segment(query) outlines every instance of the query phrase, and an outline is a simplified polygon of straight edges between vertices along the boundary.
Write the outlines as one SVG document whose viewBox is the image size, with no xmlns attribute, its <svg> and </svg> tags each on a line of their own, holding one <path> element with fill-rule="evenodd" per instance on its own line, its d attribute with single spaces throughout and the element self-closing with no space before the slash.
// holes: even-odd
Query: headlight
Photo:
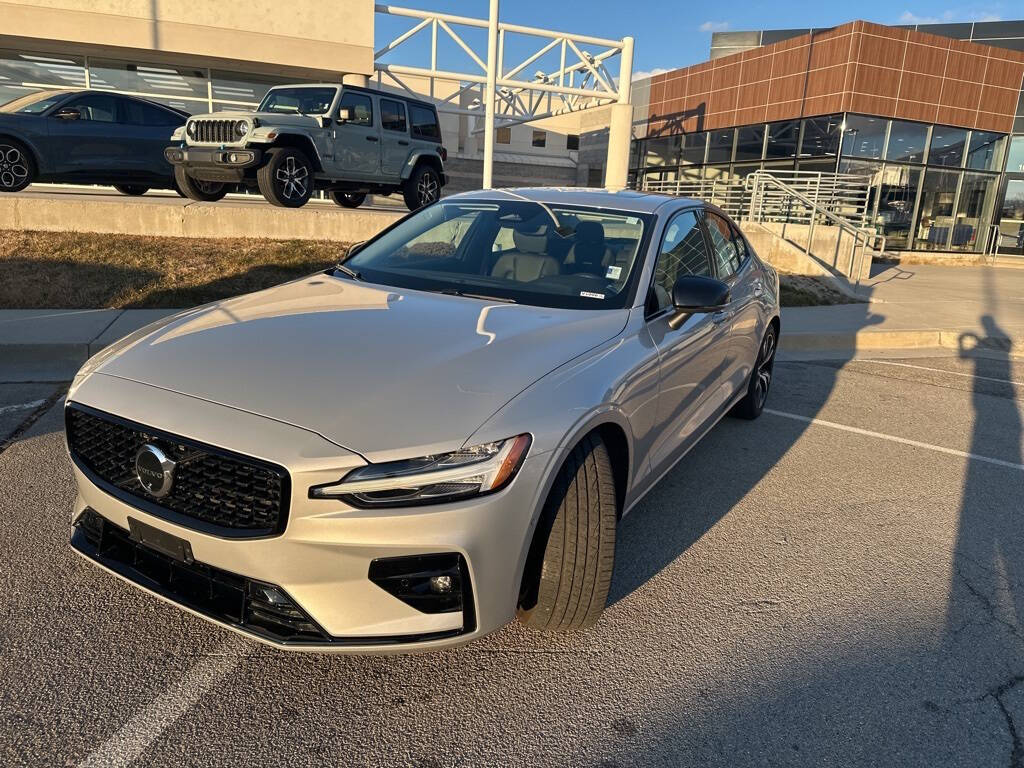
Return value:
<svg viewBox="0 0 1024 768">
<path fill-rule="evenodd" d="M 249 125 L 247 121 L 243 120 L 239 120 L 236 125 L 236 129 L 239 135 L 244 136 L 248 134 L 249 130 Z"/>
<path fill-rule="evenodd" d="M 196 132 L 196 124 L 193 120 L 186 123 L 186 131 L 190 137 L 194 137 Z"/>
<path fill-rule="evenodd" d="M 521 467 L 531 442 L 530 436 L 526 434 L 504 440 L 462 449 L 449 453 L 422 457 L 415 459 L 368 465 L 352 471 L 340 481 L 310 488 L 310 497 L 316 499 L 339 499 L 359 508 L 410 506 L 444 502 L 498 491 L 509 483 Z"/>
</svg>

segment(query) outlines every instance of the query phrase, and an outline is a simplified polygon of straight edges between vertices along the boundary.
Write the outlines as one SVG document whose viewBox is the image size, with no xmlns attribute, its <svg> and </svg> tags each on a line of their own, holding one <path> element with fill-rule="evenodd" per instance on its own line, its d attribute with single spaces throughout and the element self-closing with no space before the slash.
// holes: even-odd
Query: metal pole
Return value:
<svg viewBox="0 0 1024 768">
<path fill-rule="evenodd" d="M 490 0 L 490 10 L 488 24 L 488 44 L 486 81 L 485 90 L 485 126 L 482 188 L 487 189 L 493 188 L 493 161 L 495 137 L 495 111 L 497 71 L 498 59 L 497 55 L 498 35 L 499 0 Z"/>
</svg>

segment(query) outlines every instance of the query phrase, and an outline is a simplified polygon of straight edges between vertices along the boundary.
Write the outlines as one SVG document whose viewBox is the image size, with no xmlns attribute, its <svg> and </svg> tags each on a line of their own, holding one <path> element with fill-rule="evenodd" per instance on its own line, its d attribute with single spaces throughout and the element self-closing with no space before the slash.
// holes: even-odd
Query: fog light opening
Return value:
<svg viewBox="0 0 1024 768">
<path fill-rule="evenodd" d="M 438 594 L 447 594 L 451 592 L 453 587 L 453 581 L 451 576 L 448 575 L 432 576 L 430 582 L 430 588 L 433 593 Z"/>
</svg>

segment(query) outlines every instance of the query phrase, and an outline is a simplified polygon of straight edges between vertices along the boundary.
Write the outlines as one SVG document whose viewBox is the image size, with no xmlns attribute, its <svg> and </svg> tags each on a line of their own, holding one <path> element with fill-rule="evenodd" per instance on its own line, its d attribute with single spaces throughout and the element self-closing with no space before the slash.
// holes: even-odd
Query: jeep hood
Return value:
<svg viewBox="0 0 1024 768">
<path fill-rule="evenodd" d="M 241 111 L 228 111 L 198 115 L 193 115 L 191 119 L 247 119 L 258 118 L 262 126 L 272 126 L 276 127 L 293 126 L 308 128 L 320 128 L 316 116 L 309 116 L 296 113 L 256 112 L 240 110 Z"/>
<path fill-rule="evenodd" d="M 120 377 L 215 402 L 308 429 L 372 462 L 455 449 L 509 400 L 553 369 L 618 335 L 625 325 L 629 310 L 563 310 L 501 303 L 381 286 L 320 274 L 302 280 L 193 310 L 171 318 L 161 327 L 126 338 L 107 353 L 95 373 Z"/>
</svg>

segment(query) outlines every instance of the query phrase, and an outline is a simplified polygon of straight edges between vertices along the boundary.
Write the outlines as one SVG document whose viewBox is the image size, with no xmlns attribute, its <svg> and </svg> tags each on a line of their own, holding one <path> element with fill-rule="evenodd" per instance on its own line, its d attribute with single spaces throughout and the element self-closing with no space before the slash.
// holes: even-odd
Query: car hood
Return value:
<svg viewBox="0 0 1024 768">
<path fill-rule="evenodd" d="M 322 274 L 183 313 L 161 327 L 126 338 L 106 355 L 94 372 L 121 377 L 255 413 L 316 432 L 336 444 L 375 462 L 455 449 L 510 399 L 553 369 L 619 334 L 625 325 L 629 310 L 563 310 L 502 303 L 380 286 Z"/>
<path fill-rule="evenodd" d="M 299 126 L 308 128 L 319 127 L 318 117 L 298 114 L 268 112 L 270 113 L 246 111 L 225 111 L 200 115 L 195 115 L 190 119 L 249 119 L 258 118 L 263 125 L 280 126 Z"/>
</svg>

